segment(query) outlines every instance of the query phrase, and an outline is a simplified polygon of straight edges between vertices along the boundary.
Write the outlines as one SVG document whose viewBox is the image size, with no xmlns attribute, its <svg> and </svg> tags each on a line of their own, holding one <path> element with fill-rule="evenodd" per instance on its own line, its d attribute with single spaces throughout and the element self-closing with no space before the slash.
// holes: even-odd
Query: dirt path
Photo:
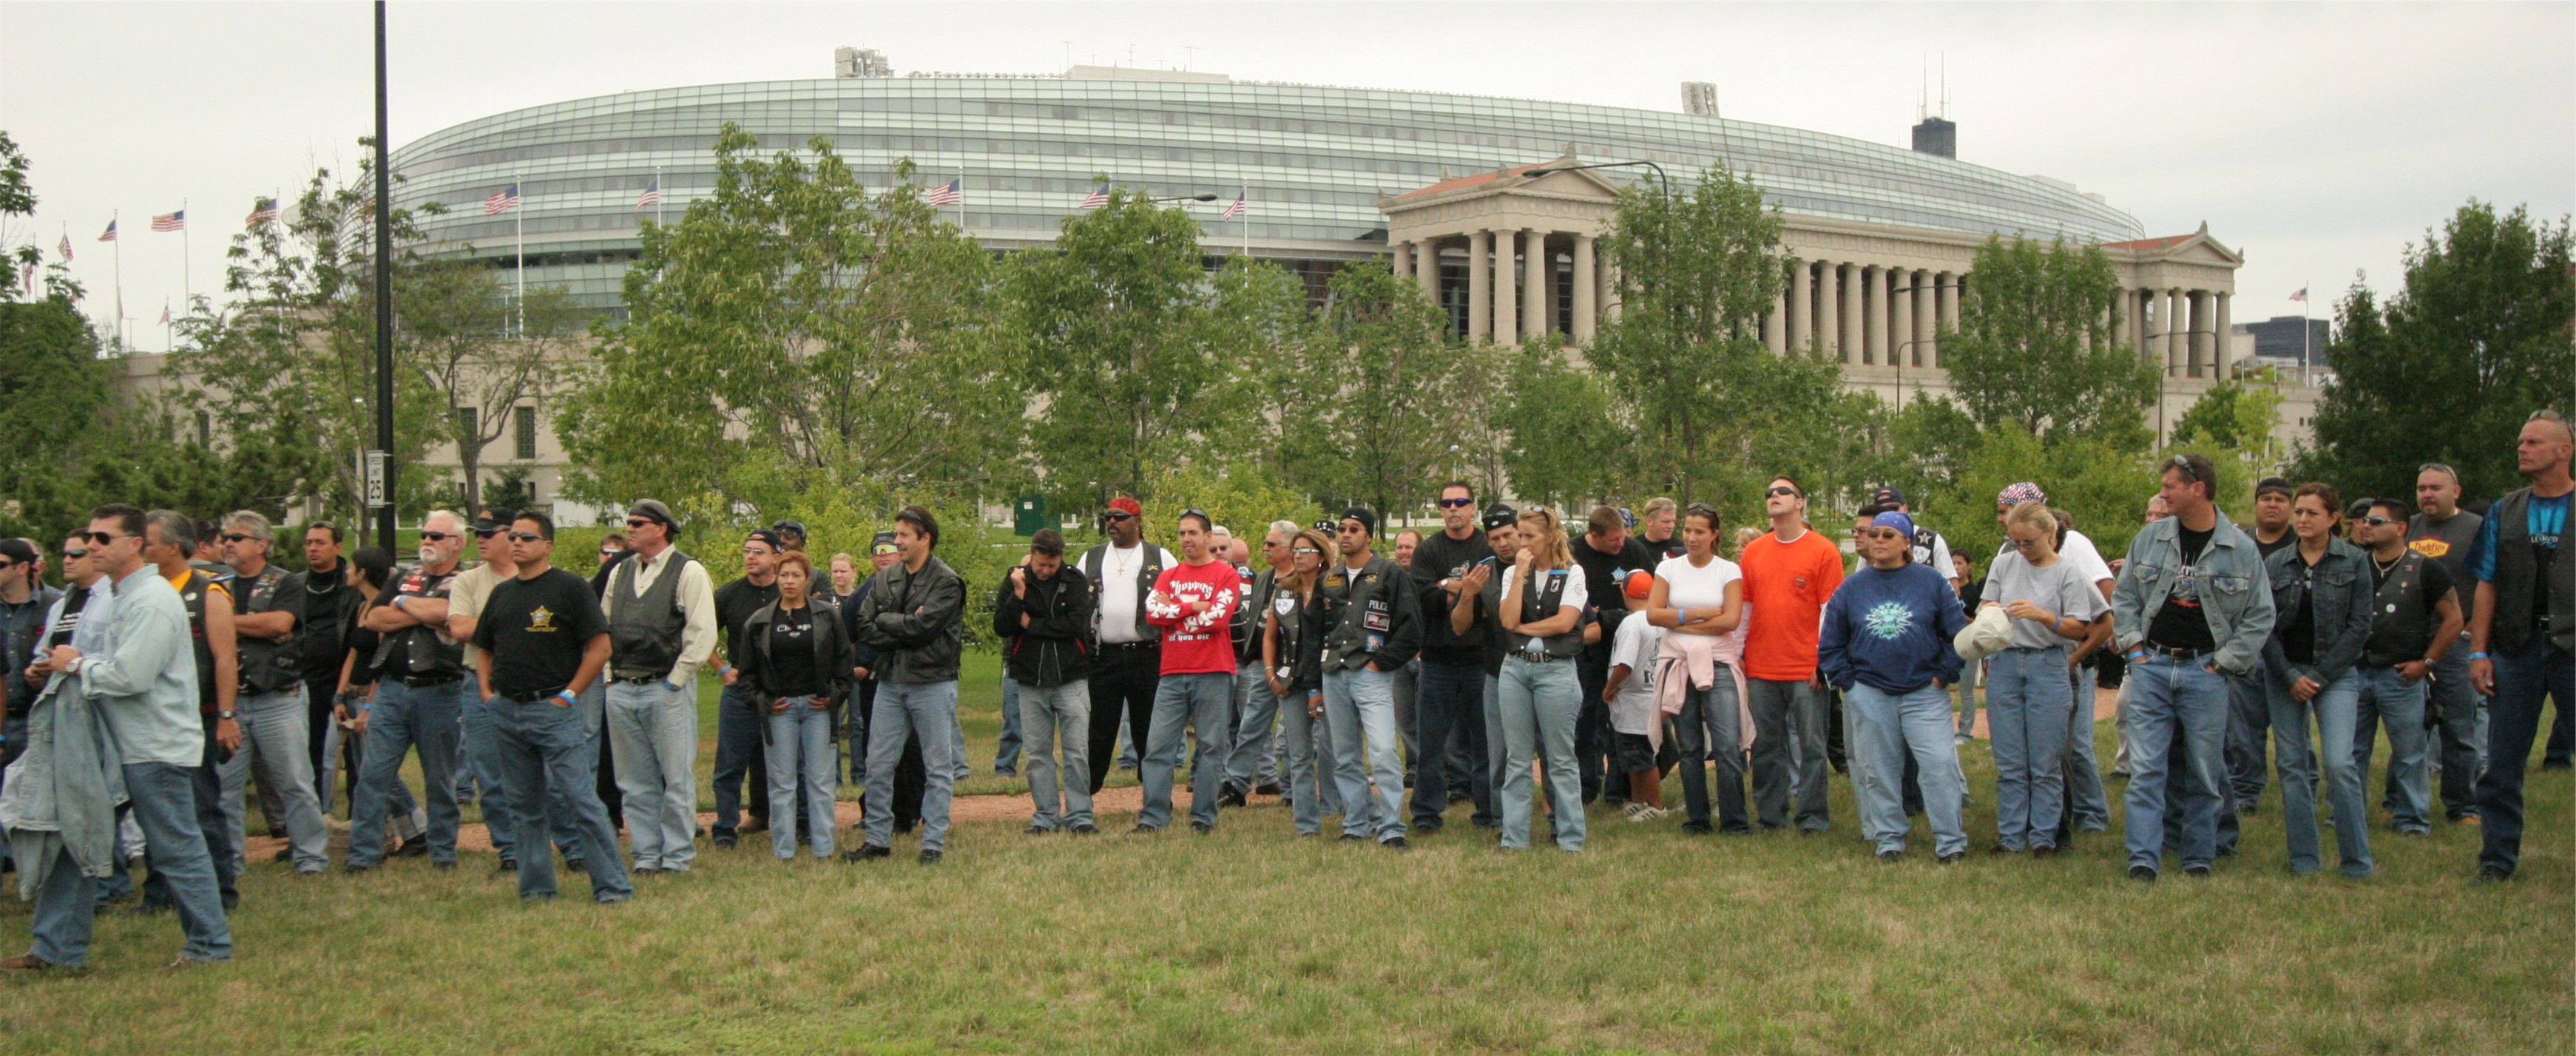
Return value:
<svg viewBox="0 0 2576 1056">
<path fill-rule="evenodd" d="M 1025 821 L 1034 815 L 1034 801 L 1026 792 L 956 797 L 952 803 L 951 822 Z M 1095 814 L 1100 817 L 1136 813 L 1142 806 L 1142 788 L 1131 786 L 1105 788 L 1093 797 Z M 247 857 L 254 861 L 271 861 L 287 853 L 287 840 L 255 834 L 247 837 Z M 458 844 L 460 851 L 489 851 L 491 847 L 487 826 L 471 822 L 460 827 Z M 844 829 L 862 820 L 863 806 L 844 799 L 836 803 L 836 827 Z M 2096 721 L 2112 717 L 2116 710 L 2116 692 L 2097 689 L 2094 711 Z M 1175 817 L 1186 810 L 1192 800 L 1187 787 L 1176 787 L 1173 792 Z M 1988 711 L 1980 709 L 1974 732 L 1979 739 L 1988 737 Z M 700 825 L 712 829 L 715 816 L 711 811 L 698 814 Z M 345 842 L 344 828 L 334 832 L 335 840 Z M 1255 803 L 1277 798 L 1256 796 Z"/>
</svg>

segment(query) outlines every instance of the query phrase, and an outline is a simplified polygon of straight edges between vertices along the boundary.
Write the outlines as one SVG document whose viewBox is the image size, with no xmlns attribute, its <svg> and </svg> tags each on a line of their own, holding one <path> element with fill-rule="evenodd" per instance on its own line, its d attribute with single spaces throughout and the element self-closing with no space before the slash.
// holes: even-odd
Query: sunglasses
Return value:
<svg viewBox="0 0 2576 1056">
<path fill-rule="evenodd" d="M 1122 521 L 1131 519 L 1134 515 L 1118 511 L 1110 511 L 1102 515 L 1104 520 L 1111 521 Z"/>
<path fill-rule="evenodd" d="M 85 559 L 88 555 L 88 550 L 74 550 L 68 549 L 62 552 L 65 559 L 72 560 Z"/>
<path fill-rule="evenodd" d="M 2369 515 L 2360 519 L 2363 524 L 2375 527 L 2383 527 L 2403 523 L 2399 521 L 2377 515 Z"/>
<path fill-rule="evenodd" d="M 1766 497 L 1790 496 L 1800 496 L 1798 490 L 1792 487 L 1776 486 L 1767 490 Z"/>
<path fill-rule="evenodd" d="M 893 545 L 883 545 L 873 549 L 872 554 L 880 556 L 886 556 L 895 555 L 900 553 L 900 547 Z"/>
<path fill-rule="evenodd" d="M 94 544 L 102 546 L 109 545 L 121 539 L 134 537 L 130 536 L 113 535 L 105 532 L 90 531 L 80 533 L 82 538 Z"/>
<path fill-rule="evenodd" d="M 2160 470 L 2171 470 L 2183 473 L 2188 480 L 2195 482 L 2208 483 L 2187 457 L 2178 455 L 2167 460 L 2160 466 Z"/>
<path fill-rule="evenodd" d="M 252 536 L 242 533 L 228 533 L 221 536 L 224 541 L 238 543 L 252 540 L 257 537 Z"/>
<path fill-rule="evenodd" d="M 488 539 L 494 536 L 504 534 L 504 530 L 499 528 L 492 528 L 488 529 L 479 528 L 471 530 L 478 539 Z"/>
<path fill-rule="evenodd" d="M 625 523 L 631 529 L 654 525 L 661 522 L 648 518 L 638 517 L 629 517 Z"/>
<path fill-rule="evenodd" d="M 772 554 L 776 552 L 764 546 L 760 547 L 745 546 L 741 552 L 747 556 L 758 556 Z"/>
<path fill-rule="evenodd" d="M 1322 551 L 1309 547 L 1300 547 L 1294 549 L 1292 552 L 1297 555 L 1315 555 L 1320 556 Z"/>
<path fill-rule="evenodd" d="M 22 563 L 18 561 L 9 559 L 0 559 L 0 569 L 6 569 Z M 67 552 L 66 556 L 70 556 Z"/>
<path fill-rule="evenodd" d="M 1904 534 L 1894 529 L 1862 529 L 1855 532 L 1858 537 L 1882 541 L 1905 539 Z M 2025 544 L 2016 543 L 2017 547 Z"/>
<path fill-rule="evenodd" d="M 597 553 L 604 557 L 623 553 L 623 549 L 602 546 Z"/>
<path fill-rule="evenodd" d="M 1471 507 L 1474 503 L 1473 498 L 1449 499 L 1438 499 L 1438 505 L 1445 509 L 1451 509 Z"/>
<path fill-rule="evenodd" d="M 451 539 L 458 539 L 463 538 L 457 534 L 428 531 L 424 531 L 419 534 L 419 538 L 424 541 L 443 541 Z"/>
<path fill-rule="evenodd" d="M 547 537 L 539 534 L 511 532 L 507 537 L 513 542 L 530 543 L 550 541 Z"/>
</svg>

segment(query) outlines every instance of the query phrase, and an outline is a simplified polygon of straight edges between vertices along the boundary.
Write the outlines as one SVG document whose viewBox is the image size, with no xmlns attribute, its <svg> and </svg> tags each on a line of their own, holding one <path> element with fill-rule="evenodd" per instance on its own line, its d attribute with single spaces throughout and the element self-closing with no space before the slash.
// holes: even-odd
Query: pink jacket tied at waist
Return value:
<svg viewBox="0 0 2576 1056">
<path fill-rule="evenodd" d="M 1713 686 L 1719 665 L 1724 665 L 1727 675 L 1733 680 L 1738 711 L 1739 750 L 1748 749 L 1754 742 L 1754 726 L 1749 707 L 1749 696 L 1741 667 L 1742 627 L 1735 633 L 1719 636 L 1666 632 L 1656 659 L 1655 687 L 1659 712 L 1676 717 L 1682 712 L 1687 686 L 1704 690 Z M 1660 732 L 1661 722 L 1654 726 Z"/>
</svg>

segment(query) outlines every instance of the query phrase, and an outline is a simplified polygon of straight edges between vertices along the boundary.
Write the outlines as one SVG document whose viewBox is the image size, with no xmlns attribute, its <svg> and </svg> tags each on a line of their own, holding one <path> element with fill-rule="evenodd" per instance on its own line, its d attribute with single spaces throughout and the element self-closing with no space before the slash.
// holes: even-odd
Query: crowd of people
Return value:
<svg viewBox="0 0 2576 1056">
<path fill-rule="evenodd" d="M 1829 832 L 1828 771 L 1848 772 L 1861 836 L 1880 860 L 1903 861 L 1921 815 L 1939 864 L 1969 855 L 1962 746 L 1975 730 L 1980 681 L 1995 770 L 1993 856 L 2051 857 L 2112 819 L 2094 743 L 2095 686 L 2117 678 L 2126 875 L 2154 883 L 2171 860 L 2195 877 L 2233 853 L 2269 779 L 2277 781 L 2290 871 L 2324 867 L 2315 794 L 2323 783 L 2343 875 L 2373 873 L 2367 787 L 2381 731 L 2389 744 L 2381 803 L 2394 833 L 2423 836 L 2435 818 L 2482 827 L 2478 880 L 2507 880 L 2518 866 L 2524 769 L 2547 697 L 2562 709 L 2544 765 L 2566 767 L 2576 666 L 2576 564 L 2560 564 L 2576 435 L 2546 410 L 2520 430 L 2516 461 L 2530 484 L 2469 513 L 2449 466 L 2424 465 L 2413 498 L 2343 499 L 2327 484 L 2259 481 L 2250 531 L 2218 509 L 2225 483 L 2206 457 L 2173 456 L 2126 555 L 2109 561 L 2035 481 L 2002 488 L 1994 508 L 2006 540 L 1982 575 L 1891 488 L 1878 489 L 1852 521 L 1850 560 L 1790 475 L 1765 483 L 1765 525 L 1726 526 L 1713 506 L 1652 500 L 1635 515 L 1482 502 L 1463 481 L 1439 489 L 1440 529 L 1382 538 L 1375 510 L 1264 526 L 1258 549 L 1193 508 L 1170 524 L 1175 551 L 1155 545 L 1134 499 L 1110 502 L 1100 543 L 1072 556 L 1060 531 L 1043 529 L 993 590 L 1006 719 L 997 773 L 1025 770 L 1035 809 L 1026 833 L 1096 835 L 1095 799 L 1124 742 L 1143 790 L 1131 833 L 1168 828 L 1186 769 L 1190 828 L 1204 834 L 1257 795 L 1283 799 L 1292 832 L 1403 849 L 1464 813 L 1504 851 L 1586 848 L 1592 803 L 1640 826 L 1668 818 L 1663 783 L 1679 770 L 1685 833 Z M 955 784 L 968 771 L 956 700 L 970 584 L 940 559 L 938 519 L 906 506 L 862 557 L 834 553 L 818 571 L 793 520 L 744 534 L 741 577 L 722 585 L 674 543 L 680 525 L 664 503 L 634 502 L 588 579 L 554 565 L 555 523 L 542 511 L 430 512 L 409 564 L 321 522 L 303 529 L 304 572 L 275 564 L 276 526 L 251 510 L 205 524 L 171 511 L 104 504 L 47 559 L 36 540 L 0 540 L 0 644 L 8 657 L 1 849 L 35 906 L 32 949 L 0 972 L 79 968 L 100 906 L 176 915 L 186 941 L 172 969 L 230 958 L 250 784 L 297 874 L 326 872 L 334 801 L 346 804 L 350 874 L 412 856 L 455 870 L 463 805 L 480 803 L 497 863 L 528 901 L 555 897 L 557 854 L 603 904 L 633 898 L 636 876 L 689 873 L 702 840 L 721 851 L 765 830 L 774 856 L 872 861 L 917 827 L 921 863 L 943 859 Z M 719 680 L 711 826 L 697 818 L 698 680 Z M 864 786 L 856 847 L 839 850 L 835 804 L 843 780 Z"/>
</svg>

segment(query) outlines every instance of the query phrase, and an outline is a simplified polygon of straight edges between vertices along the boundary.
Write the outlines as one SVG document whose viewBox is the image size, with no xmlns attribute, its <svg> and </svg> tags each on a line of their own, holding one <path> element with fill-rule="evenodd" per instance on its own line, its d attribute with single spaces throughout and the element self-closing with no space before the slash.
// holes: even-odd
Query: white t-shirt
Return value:
<svg viewBox="0 0 2576 1056">
<path fill-rule="evenodd" d="M 1706 567 L 1694 567 L 1689 556 L 1667 558 L 1657 566 L 1655 574 L 1666 581 L 1668 606 L 1674 608 L 1717 608 L 1723 606 L 1726 585 L 1743 579 L 1740 566 L 1721 556 L 1713 556 Z"/>
<path fill-rule="evenodd" d="M 1140 599 L 1137 583 L 1146 551 L 1141 540 L 1135 547 L 1123 548 L 1112 545 L 1103 554 L 1100 589 L 1099 640 L 1105 644 L 1133 643 L 1142 640 L 1137 628 Z"/>
<path fill-rule="evenodd" d="M 1583 567 L 1578 563 L 1567 568 L 1553 571 L 1561 572 L 1568 577 L 1560 599 L 1560 608 L 1573 608 L 1579 610 L 1587 604 L 1588 594 L 1588 582 Z M 1508 599 L 1518 569 L 1517 565 L 1506 566 L 1501 584 L 1501 597 Z M 1537 578 L 1537 589 L 1544 589 L 1547 580 L 1545 572 Z M 1552 618 L 1554 613 L 1542 614 L 1541 619 Z"/>
<path fill-rule="evenodd" d="M 1640 617 L 1623 620 L 1615 635 L 1610 661 L 1612 666 L 1625 665 L 1631 669 L 1608 708 L 1616 732 L 1647 735 L 1654 726 L 1656 706 L 1653 681 L 1655 662 L 1665 630 Z M 1666 564 L 1686 559 L 1672 558 Z"/>
</svg>

